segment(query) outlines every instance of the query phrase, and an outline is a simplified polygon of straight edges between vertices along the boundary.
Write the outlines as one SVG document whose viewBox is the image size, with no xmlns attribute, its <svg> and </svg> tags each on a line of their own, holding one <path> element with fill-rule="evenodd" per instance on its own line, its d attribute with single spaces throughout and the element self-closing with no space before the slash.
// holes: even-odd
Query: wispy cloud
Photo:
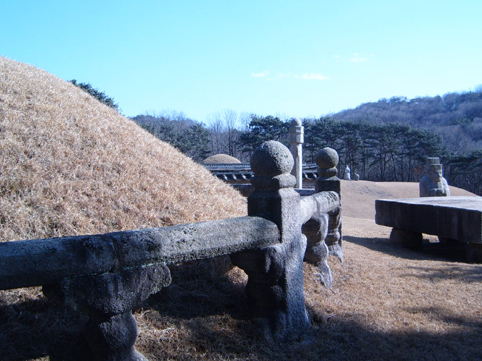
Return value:
<svg viewBox="0 0 482 361">
<path fill-rule="evenodd" d="M 363 56 L 358 53 L 353 53 L 353 55 L 349 58 L 337 54 L 332 57 L 338 62 L 348 62 L 346 61 L 357 63 L 367 62 L 371 60 L 375 55 L 371 54 L 368 56 Z"/>
<path fill-rule="evenodd" d="M 360 56 L 358 53 L 354 53 L 352 58 L 349 60 L 352 62 L 356 62 L 356 63 L 369 61 L 369 58 Z"/>
<path fill-rule="evenodd" d="M 295 74 L 295 78 L 303 79 L 308 80 L 325 80 L 329 79 L 329 78 L 323 75 L 315 73 L 309 73 L 311 74 L 306 73 L 300 76 Z"/>
<path fill-rule="evenodd" d="M 329 79 L 329 78 L 321 74 L 313 73 L 306 73 L 302 75 L 298 75 L 290 73 L 275 73 L 267 70 L 262 72 L 256 73 L 253 72 L 250 76 L 260 78 L 264 78 L 267 80 L 271 80 L 287 78 L 292 78 L 308 80 L 324 80 Z"/>
</svg>

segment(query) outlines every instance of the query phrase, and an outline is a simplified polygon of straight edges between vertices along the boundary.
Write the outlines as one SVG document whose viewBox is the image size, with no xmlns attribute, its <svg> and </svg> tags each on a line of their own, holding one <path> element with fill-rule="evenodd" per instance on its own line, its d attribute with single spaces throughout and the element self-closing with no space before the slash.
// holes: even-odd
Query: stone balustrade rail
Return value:
<svg viewBox="0 0 482 361">
<path fill-rule="evenodd" d="M 263 332 L 266 338 L 281 342 L 296 340 L 303 336 L 311 325 L 305 305 L 303 285 L 303 261 L 309 261 L 317 266 L 321 282 L 329 287 L 333 279 L 327 260 L 330 253 L 342 258 L 340 186 L 336 173 L 337 154 L 327 147 L 317 156 L 318 172 L 314 195 L 302 196 L 295 189 L 296 177 L 290 173 L 294 163 L 293 157 L 288 149 L 279 142 L 271 141 L 262 144 L 253 154 L 250 165 L 254 175 L 251 181 L 255 190 L 248 196 L 248 216 L 216 221 L 103 234 L 0 243 L 0 290 L 41 285 L 45 295 L 70 307 L 84 311 L 89 317 L 83 335 L 89 347 L 76 357 L 80 360 L 147 360 L 133 348 L 138 330 L 131 310 L 172 282 L 168 264 L 229 255 L 233 264 L 244 270 L 248 276 L 245 292 L 245 299 L 252 318 L 264 320 Z"/>
</svg>

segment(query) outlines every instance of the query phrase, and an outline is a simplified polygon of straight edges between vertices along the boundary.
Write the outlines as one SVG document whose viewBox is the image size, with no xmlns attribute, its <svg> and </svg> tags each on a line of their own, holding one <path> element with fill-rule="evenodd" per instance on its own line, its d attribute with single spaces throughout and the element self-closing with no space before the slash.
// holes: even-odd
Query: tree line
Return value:
<svg viewBox="0 0 482 361">
<path fill-rule="evenodd" d="M 315 152 L 325 147 L 330 147 L 338 151 L 340 158 L 340 175 L 347 165 L 364 180 L 379 181 L 419 181 L 423 174 L 426 157 L 440 157 L 444 167 L 444 175 L 451 185 L 457 186 L 482 196 L 482 85 L 475 92 L 449 93 L 443 96 L 414 98 L 396 97 L 363 104 L 354 109 L 345 110 L 332 115 L 315 119 L 302 119 L 305 129 L 304 162 L 313 162 Z M 131 118 L 152 134 L 171 144 L 196 161 L 201 162 L 210 155 L 227 154 L 247 163 L 253 151 L 265 140 L 277 140 L 288 146 L 288 133 L 290 120 L 270 115 L 239 114 L 229 109 L 212 115 L 209 126 L 189 118 L 181 112 L 167 112 L 157 115 L 139 115 Z M 119 109 L 114 100 L 90 85 L 70 81 L 108 106 Z"/>
<path fill-rule="evenodd" d="M 444 144 L 441 136 L 428 129 L 414 128 L 410 124 L 396 123 L 378 123 L 365 120 L 338 120 L 333 117 L 321 117 L 317 119 L 302 119 L 305 130 L 304 162 L 313 163 L 316 152 L 325 147 L 330 147 L 338 151 L 340 157 L 339 170 L 341 176 L 347 165 L 364 180 L 381 181 L 416 182 L 423 176 L 426 157 L 440 157 L 445 167 L 444 175 L 451 184 L 482 195 L 482 150 L 475 150 L 465 153 L 454 153 Z M 241 122 L 235 122 L 236 114 L 232 111 L 225 111 L 209 127 L 179 114 L 174 115 L 164 114 L 159 116 L 145 115 L 137 116 L 133 118 L 138 124 L 161 139 L 170 143 L 198 162 L 213 154 L 227 154 L 248 163 L 252 152 L 265 140 L 277 140 L 289 147 L 289 129 L 290 119 L 283 119 L 273 116 L 260 116 L 252 114 Z"/>
</svg>

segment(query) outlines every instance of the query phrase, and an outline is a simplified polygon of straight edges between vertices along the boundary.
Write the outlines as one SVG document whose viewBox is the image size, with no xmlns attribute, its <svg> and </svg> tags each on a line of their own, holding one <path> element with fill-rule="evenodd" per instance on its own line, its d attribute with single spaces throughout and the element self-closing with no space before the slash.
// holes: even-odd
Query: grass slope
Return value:
<svg viewBox="0 0 482 361">
<path fill-rule="evenodd" d="M 31 66 L 0 57 L 0 201 L 0 241 L 53 237 L 67 235 L 101 233 L 112 231 L 161 226 L 231 217 L 245 214 L 245 201 L 234 191 L 174 148 L 154 137 L 114 110 L 102 104 L 88 94 L 69 83 Z"/>
</svg>

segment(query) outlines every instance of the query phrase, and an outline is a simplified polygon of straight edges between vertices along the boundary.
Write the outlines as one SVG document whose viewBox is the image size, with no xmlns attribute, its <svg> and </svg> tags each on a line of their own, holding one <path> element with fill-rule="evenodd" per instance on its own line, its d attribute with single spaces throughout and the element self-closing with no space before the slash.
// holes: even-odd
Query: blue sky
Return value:
<svg viewBox="0 0 482 361">
<path fill-rule="evenodd" d="M 442 95 L 449 92 L 474 90 L 482 81 L 482 0 L 437 1 L 427 0 L 387 1 L 322 1 L 270 1 L 266 0 L 222 1 L 205 0 L 149 1 L 95 0 L 47 1 L 0 0 L 0 55 L 41 68 L 63 79 L 89 83 L 114 98 L 125 115 L 158 114 L 164 111 L 178 111 L 195 120 L 208 124 L 214 113 L 229 109 L 236 112 L 289 117 L 317 117 L 392 96 L 416 97 Z"/>
</svg>

